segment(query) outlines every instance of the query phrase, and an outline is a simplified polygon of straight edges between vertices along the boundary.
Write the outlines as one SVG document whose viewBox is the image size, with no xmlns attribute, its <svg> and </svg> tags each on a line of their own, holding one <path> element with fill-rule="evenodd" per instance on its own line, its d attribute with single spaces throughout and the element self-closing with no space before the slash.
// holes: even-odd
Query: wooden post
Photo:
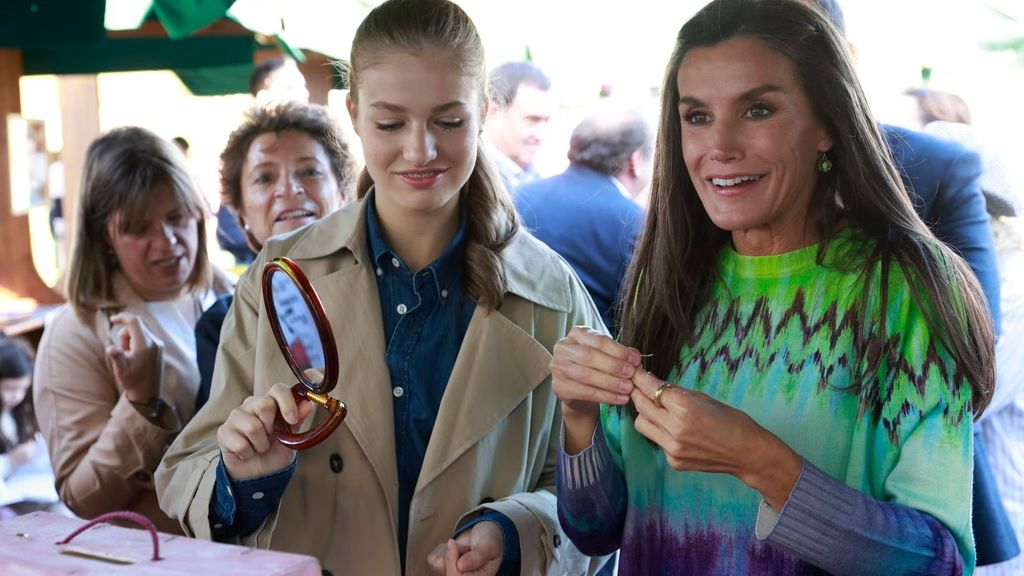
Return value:
<svg viewBox="0 0 1024 576">
<path fill-rule="evenodd" d="M 85 158 L 88 147 L 93 140 L 100 135 L 98 89 L 97 75 L 67 75 L 58 77 L 58 89 L 61 112 L 63 147 L 62 155 L 65 173 L 65 190 L 62 202 L 63 217 L 65 221 L 64 262 L 70 262 L 70 252 L 76 231 L 77 207 Z"/>
<path fill-rule="evenodd" d="M 28 215 L 13 215 L 11 209 L 11 188 L 7 123 L 7 114 L 21 114 L 19 81 L 23 70 L 20 50 L 2 49 L 0 53 L 0 248 L 0 286 L 22 297 L 32 298 L 41 304 L 60 303 L 63 299 L 40 279 L 34 265 L 32 257 Z"/>
</svg>

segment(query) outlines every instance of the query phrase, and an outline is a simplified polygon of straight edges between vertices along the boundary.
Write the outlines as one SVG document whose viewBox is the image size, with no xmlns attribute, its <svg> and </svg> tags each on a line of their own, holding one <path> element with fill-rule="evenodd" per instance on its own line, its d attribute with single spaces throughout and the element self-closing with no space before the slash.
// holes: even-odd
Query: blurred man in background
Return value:
<svg viewBox="0 0 1024 576">
<path fill-rule="evenodd" d="M 534 180 L 539 177 L 533 166 L 534 159 L 543 141 L 548 124 L 555 106 L 550 80 L 539 68 L 528 62 L 508 62 L 497 67 L 490 74 L 490 102 L 484 135 L 498 153 L 495 159 L 507 188 L 512 191 L 521 184 Z"/>
<path fill-rule="evenodd" d="M 651 131 L 641 114 L 631 110 L 606 109 L 587 116 L 572 132 L 568 156 L 571 165 L 562 174 L 523 185 L 517 190 L 515 201 L 525 226 L 537 237 L 565 258 L 583 282 L 599 310 L 606 325 L 613 333 L 617 332 L 614 310 L 635 243 L 643 227 L 644 211 L 634 199 L 645 191 L 652 177 L 653 145 Z"/>
<path fill-rule="evenodd" d="M 264 61 L 258 65 L 250 77 L 250 92 L 256 97 L 257 105 L 265 105 L 269 103 L 280 101 L 297 101 L 305 103 L 309 101 L 309 93 L 306 85 L 306 81 L 295 60 L 286 56 L 279 56 Z"/>
</svg>

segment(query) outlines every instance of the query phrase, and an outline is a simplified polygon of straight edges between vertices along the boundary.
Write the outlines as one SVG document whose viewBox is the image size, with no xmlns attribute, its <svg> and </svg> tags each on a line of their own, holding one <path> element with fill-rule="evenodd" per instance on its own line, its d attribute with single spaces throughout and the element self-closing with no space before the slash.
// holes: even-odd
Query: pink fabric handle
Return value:
<svg viewBox="0 0 1024 576">
<path fill-rule="evenodd" d="M 128 520 L 141 525 L 148 530 L 152 539 L 153 547 L 153 555 L 152 560 L 159 560 L 159 547 L 158 534 L 155 526 L 149 519 L 142 515 L 134 512 L 126 511 L 120 511 L 103 514 L 84 524 L 58 543 L 61 545 L 69 543 L 75 537 L 89 528 L 99 523 L 115 520 Z"/>
</svg>

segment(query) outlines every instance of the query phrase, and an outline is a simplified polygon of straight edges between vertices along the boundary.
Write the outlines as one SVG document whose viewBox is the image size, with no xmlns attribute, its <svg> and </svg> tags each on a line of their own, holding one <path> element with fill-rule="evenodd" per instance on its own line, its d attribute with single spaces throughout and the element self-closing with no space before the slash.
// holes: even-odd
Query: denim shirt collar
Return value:
<svg viewBox="0 0 1024 576">
<path fill-rule="evenodd" d="M 343 208 L 295 232 L 271 238 L 264 247 L 262 262 L 275 256 L 288 255 L 301 265 L 324 259 L 338 265 L 364 265 L 372 275 L 377 265 L 371 258 L 370 235 L 364 228 L 369 227 L 366 215 L 372 195 L 372 190 L 357 202 Z M 572 287 L 557 270 L 566 266 L 552 251 L 521 228 L 501 252 L 501 260 L 507 284 L 507 292 L 545 307 L 564 312 L 571 311 L 575 297 Z"/>
<path fill-rule="evenodd" d="M 461 277 L 462 256 L 464 251 L 466 222 L 465 206 L 460 201 L 459 224 L 457 233 L 438 258 L 425 268 L 431 270 L 439 289 L 453 281 L 459 281 Z M 366 197 L 366 215 L 367 233 L 371 257 L 376 266 L 382 269 L 387 269 L 391 266 L 390 262 L 394 257 L 400 264 L 400 269 L 407 274 L 412 274 L 402 259 L 387 242 L 384 238 L 376 212 L 374 194 L 372 189 Z"/>
</svg>

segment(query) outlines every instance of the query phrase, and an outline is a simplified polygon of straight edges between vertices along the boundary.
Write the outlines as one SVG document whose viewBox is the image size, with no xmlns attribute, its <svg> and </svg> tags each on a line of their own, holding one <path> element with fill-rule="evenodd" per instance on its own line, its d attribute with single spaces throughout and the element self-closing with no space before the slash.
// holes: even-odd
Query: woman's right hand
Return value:
<svg viewBox="0 0 1024 576">
<path fill-rule="evenodd" d="M 568 335 L 556 344 L 550 365 L 553 381 L 553 391 L 560 401 L 566 430 L 565 447 L 569 454 L 575 453 L 589 445 L 598 418 L 598 404 L 621 405 L 627 404 L 634 386 L 631 379 L 640 364 L 641 356 L 638 350 L 617 343 L 609 337 L 587 327 L 577 326 L 572 329 Z"/>
<path fill-rule="evenodd" d="M 217 438 L 226 470 L 231 478 L 237 481 L 260 477 L 278 472 L 288 467 L 294 458 L 295 451 L 278 442 L 274 432 L 274 419 L 279 411 L 286 422 L 294 428 L 311 415 L 316 406 L 312 402 L 305 400 L 297 403 L 289 386 L 278 382 L 265 395 L 249 397 L 230 413 L 226 421 L 218 428 Z"/>
<path fill-rule="evenodd" d="M 115 380 L 125 396 L 134 403 L 147 403 L 160 395 L 160 380 L 163 373 L 162 346 L 136 314 L 125 312 L 110 316 L 111 332 L 110 342 L 106 347 L 105 352 L 112 365 Z"/>
</svg>

